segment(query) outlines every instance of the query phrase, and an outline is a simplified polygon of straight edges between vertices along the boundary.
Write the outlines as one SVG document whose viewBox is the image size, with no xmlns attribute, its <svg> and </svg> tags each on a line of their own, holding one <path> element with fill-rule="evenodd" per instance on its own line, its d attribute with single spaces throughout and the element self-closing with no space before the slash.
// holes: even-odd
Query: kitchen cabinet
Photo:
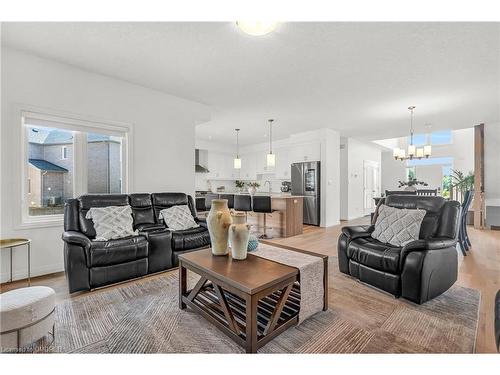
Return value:
<svg viewBox="0 0 500 375">
<path fill-rule="evenodd" d="M 249 154 L 245 154 L 241 155 L 242 167 L 239 172 L 239 178 L 243 180 L 255 180 L 256 178 L 257 171 L 256 158 L 256 154 L 252 153 L 247 153 Z"/>
<path fill-rule="evenodd" d="M 300 162 L 315 161 L 320 161 L 321 157 L 321 146 L 319 142 L 313 142 L 311 143 L 297 144 L 290 146 L 290 163 Z"/>
<path fill-rule="evenodd" d="M 214 179 L 231 179 L 239 177 L 238 171 L 233 168 L 233 159 L 232 155 L 224 153 L 209 151 L 208 156 L 208 165 L 209 173 L 207 174 L 207 178 Z"/>
<path fill-rule="evenodd" d="M 274 171 L 275 178 L 280 179 L 291 179 L 290 173 L 291 173 L 290 163 L 290 147 L 280 147 L 275 150 L 276 156 L 276 165 Z"/>
</svg>

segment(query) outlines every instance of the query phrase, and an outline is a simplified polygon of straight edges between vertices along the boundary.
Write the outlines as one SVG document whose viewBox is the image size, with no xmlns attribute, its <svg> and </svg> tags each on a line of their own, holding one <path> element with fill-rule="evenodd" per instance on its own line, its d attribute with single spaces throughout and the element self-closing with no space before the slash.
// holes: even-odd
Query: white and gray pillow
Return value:
<svg viewBox="0 0 500 375">
<path fill-rule="evenodd" d="M 401 247 L 412 241 L 419 239 L 419 235 L 421 224 L 426 213 L 426 211 L 421 209 L 400 209 L 381 204 L 378 211 L 378 216 L 375 224 L 375 228 L 371 235 L 375 239 L 381 242 L 391 244 L 391 245 Z"/>
<path fill-rule="evenodd" d="M 92 219 L 96 233 L 96 241 L 104 241 L 121 238 L 133 235 L 137 235 L 139 231 L 134 231 L 133 226 L 133 220 L 131 206 L 110 206 L 106 207 L 94 207 L 90 208 L 86 215 L 86 219 Z"/>
<path fill-rule="evenodd" d="M 199 226 L 195 221 L 192 215 L 191 211 L 187 205 L 178 205 L 165 209 L 161 210 L 159 215 L 159 219 L 163 219 L 168 228 L 175 231 L 182 230 L 199 227 Z"/>
</svg>

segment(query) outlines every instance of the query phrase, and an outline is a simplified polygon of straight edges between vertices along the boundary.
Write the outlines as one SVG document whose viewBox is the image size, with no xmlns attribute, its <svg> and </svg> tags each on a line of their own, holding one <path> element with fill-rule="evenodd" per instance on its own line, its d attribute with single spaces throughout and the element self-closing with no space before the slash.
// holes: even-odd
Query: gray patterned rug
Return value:
<svg viewBox="0 0 500 375">
<path fill-rule="evenodd" d="M 477 290 L 455 286 L 441 296 L 423 305 L 416 305 L 402 299 L 397 299 L 358 282 L 338 272 L 335 264 L 330 264 L 329 310 L 315 315 L 296 327 L 291 328 L 260 349 L 259 353 L 468 353 L 474 352 L 480 294 Z M 31 349 L 36 352 L 91 353 L 244 353 L 243 349 L 236 344 L 203 318 L 188 309 L 183 311 L 179 309 L 177 300 L 178 286 L 177 272 L 173 271 L 161 275 L 128 283 L 121 286 L 88 293 L 68 300 L 59 304 L 56 309 L 56 340 L 50 347 L 41 342 Z"/>
</svg>

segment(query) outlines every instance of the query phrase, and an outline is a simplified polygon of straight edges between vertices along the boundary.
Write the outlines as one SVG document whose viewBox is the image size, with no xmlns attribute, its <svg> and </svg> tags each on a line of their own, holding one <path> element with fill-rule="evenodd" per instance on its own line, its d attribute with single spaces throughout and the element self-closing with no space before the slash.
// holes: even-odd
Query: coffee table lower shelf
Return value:
<svg viewBox="0 0 500 375">
<path fill-rule="evenodd" d="M 213 284 L 209 283 L 203 287 L 193 301 L 188 300 L 189 293 L 184 294 L 183 301 L 189 306 L 199 311 L 200 310 L 208 314 L 219 323 L 230 329 L 230 326 L 223 311 Z M 280 298 L 280 290 L 275 292 L 266 297 L 262 298 L 258 303 L 257 308 L 257 336 L 258 340 L 262 340 L 266 335 L 265 331 L 269 324 Z M 277 330 L 283 325 L 290 321 L 296 324 L 298 320 L 298 315 L 300 307 L 300 287 L 298 283 L 294 283 L 287 300 L 284 305 L 276 326 L 275 330 Z M 246 341 L 246 303 L 244 299 L 224 290 L 223 291 L 225 298 L 240 332 L 239 336 L 242 340 Z"/>
</svg>

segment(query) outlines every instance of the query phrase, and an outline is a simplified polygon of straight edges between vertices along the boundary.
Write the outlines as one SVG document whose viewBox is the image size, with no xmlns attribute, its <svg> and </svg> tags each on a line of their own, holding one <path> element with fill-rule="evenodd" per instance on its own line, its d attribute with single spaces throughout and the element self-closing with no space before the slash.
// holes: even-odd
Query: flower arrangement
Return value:
<svg viewBox="0 0 500 375">
<path fill-rule="evenodd" d="M 240 189 L 244 188 L 245 186 L 245 182 L 240 180 L 236 180 L 235 182 L 235 186 Z"/>
<path fill-rule="evenodd" d="M 260 187 L 260 185 L 259 183 L 254 181 L 255 182 L 251 182 L 247 183 L 248 189 L 249 194 L 253 196 L 256 192 L 258 187 Z"/>
</svg>

